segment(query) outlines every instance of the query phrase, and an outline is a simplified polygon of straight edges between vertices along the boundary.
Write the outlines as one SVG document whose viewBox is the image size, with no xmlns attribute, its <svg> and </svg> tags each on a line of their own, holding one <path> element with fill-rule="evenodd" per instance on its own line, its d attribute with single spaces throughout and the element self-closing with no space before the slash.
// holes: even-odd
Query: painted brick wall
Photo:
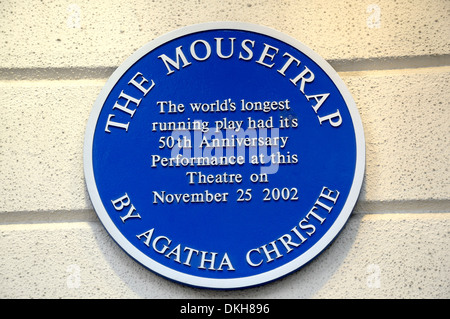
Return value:
<svg viewBox="0 0 450 319">
<path fill-rule="evenodd" d="M 450 298 L 450 89 L 450 0 L 432 0 L 278 1 L 215 1 L 115 1 L 11 1 L 0 1 L 0 250 L 0 298 L 238 298 Z M 214 291 L 191 288 L 164 279 L 135 263 L 114 243 L 98 220 L 89 199 L 84 180 L 82 154 L 86 124 L 95 99 L 111 73 L 134 51 L 156 37 L 183 26 L 210 21 L 243 21 L 269 26 L 292 36 L 310 47 L 334 66 L 354 97 L 364 125 L 367 152 L 365 180 L 359 201 L 346 227 L 330 247 L 306 267 L 276 282 L 255 288 L 235 291 Z"/>
</svg>

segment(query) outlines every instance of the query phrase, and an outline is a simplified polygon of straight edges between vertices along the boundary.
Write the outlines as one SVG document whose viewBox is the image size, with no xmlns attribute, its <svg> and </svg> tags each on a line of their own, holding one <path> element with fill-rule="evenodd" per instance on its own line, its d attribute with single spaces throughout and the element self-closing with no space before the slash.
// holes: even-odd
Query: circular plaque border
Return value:
<svg viewBox="0 0 450 319">
<path fill-rule="evenodd" d="M 356 105 L 346 86 L 334 69 L 319 55 L 297 40 L 285 34 L 268 27 L 248 23 L 234 22 L 210 22 L 183 27 L 159 37 L 140 48 L 116 69 L 102 89 L 95 103 L 87 124 L 84 145 L 84 170 L 86 183 L 89 195 L 94 208 L 100 220 L 110 235 L 122 249 L 138 262 L 153 271 L 169 279 L 189 285 L 199 287 L 221 289 L 232 289 L 249 287 L 263 284 L 280 278 L 300 268 L 317 256 L 332 242 L 344 226 L 348 219 L 358 198 L 363 181 L 365 166 L 365 143 L 363 127 Z M 346 104 L 352 119 L 356 140 L 356 163 L 352 186 L 344 206 L 335 222 L 320 240 L 306 252 L 295 259 L 275 269 L 259 274 L 246 277 L 226 279 L 207 278 L 186 274 L 167 267 L 151 259 L 130 243 L 126 237 L 117 229 L 106 210 L 98 192 L 94 175 L 92 156 L 93 141 L 98 118 L 102 109 L 103 105 L 111 91 L 125 72 L 143 56 L 166 42 L 197 32 L 223 29 L 238 30 L 257 33 L 275 38 L 297 49 L 306 55 L 318 65 L 329 76 L 340 92 Z"/>
</svg>

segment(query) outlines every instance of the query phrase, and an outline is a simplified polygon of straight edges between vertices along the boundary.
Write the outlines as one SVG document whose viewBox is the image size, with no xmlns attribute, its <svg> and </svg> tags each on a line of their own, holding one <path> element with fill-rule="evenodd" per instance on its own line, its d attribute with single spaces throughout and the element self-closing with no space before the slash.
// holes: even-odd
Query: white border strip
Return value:
<svg viewBox="0 0 450 319">
<path fill-rule="evenodd" d="M 356 105 L 350 93 L 344 83 L 329 63 L 305 45 L 291 37 L 268 27 L 246 23 L 234 22 L 212 22 L 188 26 L 168 33 L 150 42 L 139 49 L 124 62 L 111 76 L 101 91 L 95 103 L 87 124 L 84 146 L 84 167 L 86 183 L 91 200 L 99 218 L 108 232 L 118 244 L 137 261 L 151 270 L 165 277 L 186 284 L 199 287 L 229 289 L 241 288 L 264 284 L 286 275 L 298 269 L 310 261 L 326 248 L 334 239 L 345 225 L 357 201 L 363 181 L 365 165 L 365 143 L 363 127 Z M 239 30 L 258 33 L 275 38 L 288 44 L 304 53 L 322 68 L 336 85 L 343 97 L 348 107 L 355 128 L 357 155 L 355 173 L 352 186 L 345 204 L 337 219 L 325 235 L 312 247 L 306 252 L 290 262 L 270 271 L 260 274 L 241 278 L 225 279 L 206 278 L 185 274 L 174 270 L 154 261 L 139 250 L 128 241 L 117 228 L 110 218 L 104 206 L 98 193 L 93 170 L 92 157 L 93 140 L 98 118 L 105 102 L 110 92 L 125 72 L 143 56 L 163 44 L 180 37 L 193 33 L 220 29 Z"/>
</svg>

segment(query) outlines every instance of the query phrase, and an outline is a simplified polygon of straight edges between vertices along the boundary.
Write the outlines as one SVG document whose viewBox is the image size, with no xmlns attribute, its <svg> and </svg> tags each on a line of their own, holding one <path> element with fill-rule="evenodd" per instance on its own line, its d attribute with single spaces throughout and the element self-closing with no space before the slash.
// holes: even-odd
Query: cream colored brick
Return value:
<svg viewBox="0 0 450 319">
<path fill-rule="evenodd" d="M 406 0 L 395 1 L 385 0 L 369 1 L 365 0 L 327 1 L 315 0 L 306 2 L 270 0 L 246 1 L 235 0 L 227 1 L 214 0 L 192 1 L 123 1 L 117 0 L 105 2 L 81 0 L 77 1 L 15 1 L 3 1 L 0 5 L 0 40 L 2 47 L 0 54 L 0 68 L 93 67 L 117 66 L 138 48 L 157 37 L 175 29 L 188 25 L 214 21 L 235 21 L 248 22 L 268 26 L 290 35 L 315 50 L 326 59 L 357 59 L 450 54 L 448 13 L 450 9 L 450 2 L 443 0 L 432 1 Z"/>
<path fill-rule="evenodd" d="M 189 288 L 160 277 L 139 265 L 118 247 L 99 223 L 65 223 L 0 225 L 0 246 L 3 254 L 0 263 L 0 298 L 219 298 L 427 298 L 450 298 L 450 254 L 448 248 L 450 244 L 450 214 L 375 214 L 353 216 L 336 240 L 320 255 L 305 267 L 278 281 L 256 288 L 233 291 L 217 291 Z"/>
<path fill-rule="evenodd" d="M 365 201 L 391 201 L 436 199 L 441 200 L 450 199 L 450 175 L 448 163 L 450 162 L 450 106 L 447 94 L 450 81 L 450 68 L 439 68 L 437 69 L 426 69 L 397 72 L 368 72 L 364 75 L 360 74 L 343 76 L 357 104 L 363 123 L 366 142 L 366 166 L 365 181 L 361 199 Z"/>
<path fill-rule="evenodd" d="M 1 112 L 0 119 L 5 125 L 0 126 L 0 149 L 1 191 L 0 211 L 53 210 L 73 210 L 89 208 L 90 204 L 84 182 L 84 177 L 82 157 L 85 127 L 93 102 L 100 91 L 102 83 L 98 86 L 96 82 L 55 82 L 23 82 L 19 84 L 14 82 L 3 83 L 0 87 L 2 99 L 0 103 Z"/>
<path fill-rule="evenodd" d="M 0 298 L 446 298 L 450 298 L 450 175 L 448 169 L 450 158 L 450 109 L 448 100 L 450 43 L 449 0 L 391 0 L 297 1 L 182 0 L 178 1 L 65 1 L 12 0 L 0 2 L 0 111 L 0 250 Z M 84 130 L 94 102 L 108 75 L 138 48 L 157 37 L 185 25 L 222 20 L 248 22 L 268 26 L 290 35 L 310 47 L 341 70 L 385 70 L 341 74 L 356 101 L 363 123 L 366 136 L 367 158 L 365 180 L 356 211 L 335 241 L 324 252 L 302 269 L 270 284 L 255 288 L 233 291 L 215 291 L 191 288 L 171 282 L 143 268 L 119 248 L 98 221 L 90 203 L 84 182 L 82 156 Z M 69 81 L 49 81 L 63 78 Z"/>
<path fill-rule="evenodd" d="M 114 297 L 133 298 L 137 297 L 120 278 L 131 270 L 135 281 L 141 276 L 142 282 L 149 282 L 148 278 L 152 278 L 151 274 L 147 274 L 135 263 L 124 255 L 121 250 L 108 236 L 99 223 L 52 223 L 48 224 L 37 224 L 1 226 L 0 246 L 2 250 L 2 259 L 0 263 L 1 283 L 0 295 L 4 298 L 74 298 L 78 297 L 87 298 L 110 298 Z"/>
<path fill-rule="evenodd" d="M 352 218 L 334 245 L 339 252 L 335 251 L 317 262 L 318 267 L 326 267 L 327 261 L 332 264 L 333 274 L 328 268 L 329 276 L 322 287 L 314 296 L 318 298 L 331 298 L 335 296 L 345 298 L 450 298 L 450 254 L 447 248 L 450 243 L 450 218 L 448 211 L 443 214 L 369 214 Z M 330 258 L 337 258 L 335 262 Z"/>
<path fill-rule="evenodd" d="M 361 115 L 365 132 L 367 153 L 365 180 L 358 207 L 363 211 L 367 210 L 363 203 L 372 202 L 444 200 L 450 200 L 450 174 L 448 170 L 450 159 L 450 127 L 448 123 L 450 108 L 446 95 L 450 78 L 450 71 L 446 67 L 412 72 L 375 72 L 352 74 L 344 73 L 343 78 L 355 99 Z M 103 81 L 44 81 L 40 82 L 0 82 L 0 93 L 3 98 L 0 102 L 0 119 L 4 125 L 0 126 L 0 146 L 1 192 L 6 195 L 0 198 L 0 212 L 39 210 L 78 210 L 91 208 L 84 181 L 82 155 L 86 123 L 93 104 L 104 83 Z"/>
</svg>

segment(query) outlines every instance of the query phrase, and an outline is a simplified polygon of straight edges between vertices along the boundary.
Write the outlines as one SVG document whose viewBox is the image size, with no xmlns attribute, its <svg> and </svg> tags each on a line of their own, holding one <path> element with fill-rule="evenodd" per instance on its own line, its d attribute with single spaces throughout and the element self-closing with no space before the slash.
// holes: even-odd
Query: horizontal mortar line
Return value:
<svg viewBox="0 0 450 319">
<path fill-rule="evenodd" d="M 450 200 L 442 199 L 444 200 L 426 200 L 390 201 L 358 201 L 354 209 L 354 214 L 381 214 L 404 213 L 408 214 L 413 213 L 450 213 Z"/>
<path fill-rule="evenodd" d="M 337 72 L 349 72 L 394 70 L 407 69 L 426 68 L 450 66 L 450 54 L 443 55 L 410 56 L 408 56 L 359 59 L 350 60 L 346 59 L 327 60 Z"/>
<path fill-rule="evenodd" d="M 41 211 L 28 211 L 6 212 L 0 213 L 0 225 L 19 224 L 35 224 L 58 223 L 81 222 L 100 222 L 94 210 L 92 209 L 81 209 L 79 210 L 63 210 Z"/>
<path fill-rule="evenodd" d="M 411 200 L 409 201 L 368 202 L 366 201 L 359 201 L 353 211 L 353 215 L 376 214 L 422 214 L 445 213 L 450 213 L 450 200 Z M 0 225 L 23 224 L 36 224 L 59 223 L 82 222 L 99 222 L 97 215 L 93 209 L 83 209 L 71 211 L 69 210 L 43 211 L 29 211 L 7 212 L 0 213 Z"/>
<path fill-rule="evenodd" d="M 109 78 L 118 67 L 47 67 L 49 68 L 41 67 L 35 68 L 0 68 L 0 81 L 31 81 L 54 80 L 103 80 Z"/>
<path fill-rule="evenodd" d="M 423 68 L 450 66 L 450 54 L 442 55 L 410 56 L 356 59 L 329 59 L 328 61 L 337 72 L 352 72 L 384 70 L 393 70 Z M 47 67 L 25 68 L 0 68 L 0 81 L 15 81 L 58 80 L 83 80 L 108 79 L 118 66 L 112 66 L 108 67 L 102 66 L 97 67 Z"/>
</svg>

